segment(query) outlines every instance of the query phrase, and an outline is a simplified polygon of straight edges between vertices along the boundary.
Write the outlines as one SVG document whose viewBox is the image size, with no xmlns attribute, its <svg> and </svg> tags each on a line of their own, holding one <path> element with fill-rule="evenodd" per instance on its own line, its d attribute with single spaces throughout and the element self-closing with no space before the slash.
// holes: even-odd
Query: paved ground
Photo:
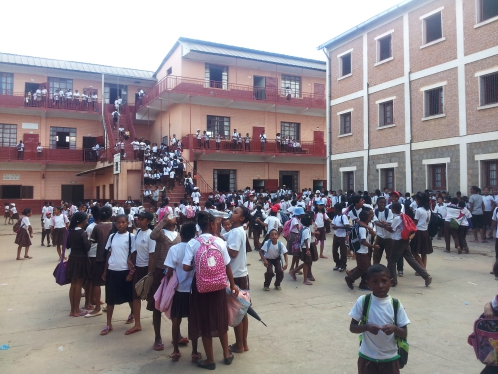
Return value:
<svg viewBox="0 0 498 374">
<path fill-rule="evenodd" d="M 143 331 L 130 336 L 124 336 L 127 327 L 124 323 L 128 313 L 127 306 L 117 306 L 115 312 L 114 331 L 104 338 L 98 334 L 105 325 L 105 316 L 90 319 L 69 317 L 68 286 L 61 287 L 56 284 L 52 275 L 57 257 L 55 248 L 40 247 L 39 217 L 34 215 L 35 232 L 34 245 L 31 250 L 32 260 L 16 261 L 14 238 L 11 227 L 0 225 L 0 345 L 10 344 L 10 350 L 0 352 L 0 365 L 2 373 L 80 373 L 84 372 L 119 373 L 155 373 L 159 372 L 198 373 L 198 369 L 190 363 L 190 348 L 182 348 L 183 356 L 179 363 L 172 363 L 167 356 L 173 351 L 169 344 L 163 352 L 152 351 L 153 333 L 151 314 L 143 309 Z M 333 263 L 331 259 L 318 261 L 313 267 L 316 280 L 314 286 L 304 286 L 285 275 L 281 291 L 262 292 L 264 270 L 255 252 L 249 254 L 253 306 L 269 327 L 251 319 L 249 336 L 250 352 L 237 354 L 231 366 L 222 365 L 220 344 L 215 342 L 215 354 L 218 360 L 217 371 L 229 373 L 355 373 L 359 338 L 349 332 L 349 310 L 362 292 L 348 289 L 341 274 L 332 271 Z M 494 248 L 491 244 L 472 246 L 470 255 L 445 254 L 440 247 L 429 257 L 428 268 L 435 281 L 429 288 L 424 287 L 423 281 L 405 266 L 405 276 L 391 294 L 401 300 L 412 323 L 409 328 L 410 357 L 408 366 L 402 370 L 403 374 L 420 373 L 462 374 L 477 373 L 482 369 L 467 341 L 475 319 L 482 313 L 483 305 L 496 294 L 497 282 L 489 273 L 494 260 Z M 163 322 L 163 340 L 168 343 L 171 324 L 167 320 Z M 331 236 L 327 241 L 327 253 L 331 253 Z M 229 331 L 230 342 L 234 341 L 234 334 Z M 181 330 L 186 335 L 186 320 Z M 443 241 L 435 241 L 435 245 L 442 245 Z"/>
</svg>

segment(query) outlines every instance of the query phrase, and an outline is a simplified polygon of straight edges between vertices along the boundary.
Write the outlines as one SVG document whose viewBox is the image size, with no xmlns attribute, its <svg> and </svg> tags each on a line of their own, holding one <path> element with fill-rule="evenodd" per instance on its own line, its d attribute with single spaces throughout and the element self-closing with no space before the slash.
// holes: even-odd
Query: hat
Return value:
<svg viewBox="0 0 498 374">
<path fill-rule="evenodd" d="M 146 218 L 148 220 L 152 221 L 154 217 L 152 213 L 148 212 L 144 212 L 146 211 L 142 212 L 139 212 L 137 216 L 140 218 Z"/>
<path fill-rule="evenodd" d="M 324 202 L 322 200 L 318 200 L 320 201 L 317 201 L 317 205 L 324 205 Z"/>
<path fill-rule="evenodd" d="M 396 191 L 393 191 L 389 194 L 391 195 L 395 195 L 399 197 L 400 197 L 400 193 Z"/>
<path fill-rule="evenodd" d="M 318 190 L 315 191 L 316 194 L 320 194 L 320 191 Z"/>
<path fill-rule="evenodd" d="M 271 209 L 271 212 L 277 213 L 278 212 L 278 208 L 275 206 L 274 205 Z"/>
<path fill-rule="evenodd" d="M 52 215 L 51 214 L 51 212 L 46 212 L 46 216 Z"/>
<path fill-rule="evenodd" d="M 11 206 L 15 207 L 15 203 L 11 203 Z"/>
<path fill-rule="evenodd" d="M 302 215 L 305 213 L 303 208 L 302 207 L 298 207 L 294 210 L 294 214 L 295 216 Z"/>
<path fill-rule="evenodd" d="M 231 201 L 230 206 L 235 206 L 235 204 L 236 203 L 232 202 Z"/>
<path fill-rule="evenodd" d="M 274 204 L 273 207 L 276 207 L 279 211 L 280 209 L 280 204 L 276 203 L 278 204 Z"/>
</svg>

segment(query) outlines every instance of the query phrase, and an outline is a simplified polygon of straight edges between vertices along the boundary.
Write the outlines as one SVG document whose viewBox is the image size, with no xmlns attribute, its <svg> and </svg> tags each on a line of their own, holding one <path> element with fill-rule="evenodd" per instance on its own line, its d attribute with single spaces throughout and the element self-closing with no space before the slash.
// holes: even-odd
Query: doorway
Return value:
<svg viewBox="0 0 498 374">
<path fill-rule="evenodd" d="M 121 97 L 123 106 L 127 103 L 127 85 L 105 84 L 104 89 L 104 99 L 106 104 L 114 104 L 115 100 L 119 97 Z"/>
<path fill-rule="evenodd" d="M 236 179 L 236 170 L 227 170 L 213 169 L 213 184 L 214 190 L 222 192 L 227 192 L 232 191 L 236 189 L 235 183 Z"/>
<path fill-rule="evenodd" d="M 254 76 L 253 79 L 254 98 L 257 100 L 266 100 L 266 78 L 264 77 L 258 76 Z"/>
<path fill-rule="evenodd" d="M 279 182 L 281 187 L 285 185 L 287 189 L 291 189 L 293 191 L 298 191 L 299 187 L 298 184 L 298 178 L 299 172 L 295 171 L 280 171 L 279 174 Z"/>
<path fill-rule="evenodd" d="M 254 179 L 253 182 L 253 186 L 252 186 L 255 191 L 259 192 L 260 190 L 265 188 L 265 181 L 260 179 Z"/>
<path fill-rule="evenodd" d="M 26 95 L 29 91 L 30 92 L 33 94 L 37 91 L 36 90 L 40 88 L 40 84 L 38 83 L 34 83 L 26 82 L 25 85 L 25 93 Z"/>
<path fill-rule="evenodd" d="M 70 133 L 68 132 L 57 132 L 56 135 L 56 148 L 59 149 L 69 149 L 69 137 Z"/>
<path fill-rule="evenodd" d="M 72 201 L 73 203 L 77 203 L 85 201 L 84 200 L 84 185 L 61 185 L 61 199 L 66 202 Z"/>
<path fill-rule="evenodd" d="M 25 146 L 25 151 L 32 152 L 36 152 L 36 149 L 39 142 L 39 134 L 34 134 L 24 133 L 23 136 L 23 142 Z"/>
</svg>

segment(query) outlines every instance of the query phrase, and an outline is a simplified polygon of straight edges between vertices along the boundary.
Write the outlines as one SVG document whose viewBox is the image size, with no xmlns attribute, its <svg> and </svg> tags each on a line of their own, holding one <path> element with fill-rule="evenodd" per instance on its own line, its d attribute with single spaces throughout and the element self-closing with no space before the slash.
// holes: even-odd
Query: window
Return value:
<svg viewBox="0 0 498 374">
<path fill-rule="evenodd" d="M 434 190 L 446 190 L 446 164 L 435 164 L 429 166 L 431 170 L 430 171 L 430 175 L 431 179 L 430 188 Z"/>
<path fill-rule="evenodd" d="M 340 115 L 340 135 L 349 134 L 351 133 L 351 112 L 347 112 L 349 113 L 344 113 Z"/>
<path fill-rule="evenodd" d="M 287 91 L 290 87 L 291 93 L 291 97 L 296 98 L 300 98 L 301 96 L 301 77 L 295 76 L 282 75 L 281 83 L 282 95 L 286 96 L 287 95 Z"/>
<path fill-rule="evenodd" d="M 33 195 L 34 187 L 32 186 L 10 185 L 3 185 L 0 190 L 1 194 L 0 198 L 5 199 L 33 199 Z"/>
<path fill-rule="evenodd" d="M 58 78 L 50 77 L 48 78 L 49 86 L 49 93 L 53 93 L 57 87 L 60 91 L 61 90 L 73 89 L 73 81 L 72 79 Z"/>
<path fill-rule="evenodd" d="M 57 149 L 76 149 L 76 128 L 56 127 L 50 127 L 50 148 Z"/>
<path fill-rule="evenodd" d="M 498 1 L 496 0 L 478 0 L 478 22 L 483 22 L 487 20 L 498 16 Z"/>
<path fill-rule="evenodd" d="M 379 127 L 386 126 L 394 124 L 393 115 L 393 101 L 391 100 L 392 101 L 387 101 L 379 104 Z"/>
<path fill-rule="evenodd" d="M 300 140 L 300 123 L 281 122 L 281 138 L 284 139 L 288 137 L 291 139 Z"/>
<path fill-rule="evenodd" d="M 442 12 L 437 12 L 439 13 L 434 14 L 423 19 L 424 25 L 424 44 L 427 44 L 442 38 Z"/>
<path fill-rule="evenodd" d="M 379 62 L 387 59 L 392 57 L 392 35 L 388 35 L 378 40 L 377 41 L 377 55 L 378 57 L 377 62 Z"/>
<path fill-rule="evenodd" d="M 348 171 L 350 172 L 344 172 L 343 175 L 343 182 L 344 184 L 343 189 L 346 191 L 354 191 L 354 172 L 352 171 Z"/>
<path fill-rule="evenodd" d="M 349 75 L 352 73 L 351 58 L 351 53 L 348 53 L 340 57 L 340 75 L 341 77 Z"/>
<path fill-rule="evenodd" d="M 168 76 L 172 74 L 172 67 L 171 67 L 167 69 L 167 74 Z"/>
<path fill-rule="evenodd" d="M 210 88 L 228 89 L 228 67 L 208 64 L 205 64 L 205 87 Z"/>
<path fill-rule="evenodd" d="M 12 147 L 17 145 L 17 125 L 1 124 L 0 125 L 0 146 L 3 147 Z"/>
<path fill-rule="evenodd" d="M 381 186 L 382 188 L 387 187 L 390 191 L 395 190 L 395 179 L 394 168 L 387 168 L 385 169 L 381 169 Z"/>
<path fill-rule="evenodd" d="M 481 106 L 494 104 L 498 103 L 498 72 L 486 75 L 480 77 L 480 104 Z"/>
<path fill-rule="evenodd" d="M 213 116 L 207 115 L 207 126 L 206 130 L 210 137 L 213 137 L 221 133 L 221 135 L 227 139 L 230 139 L 230 117 Z"/>
<path fill-rule="evenodd" d="M 443 87 L 436 88 L 425 91 L 424 92 L 425 117 L 428 117 L 443 114 L 444 112 L 444 104 Z"/>
<path fill-rule="evenodd" d="M 13 95 L 13 74 L 9 73 L 0 73 L 0 95 Z"/>
<path fill-rule="evenodd" d="M 483 168 L 484 179 L 485 187 L 494 187 L 498 186 L 498 178 L 497 174 L 498 168 L 498 160 L 490 160 L 488 161 L 484 161 Z"/>
</svg>

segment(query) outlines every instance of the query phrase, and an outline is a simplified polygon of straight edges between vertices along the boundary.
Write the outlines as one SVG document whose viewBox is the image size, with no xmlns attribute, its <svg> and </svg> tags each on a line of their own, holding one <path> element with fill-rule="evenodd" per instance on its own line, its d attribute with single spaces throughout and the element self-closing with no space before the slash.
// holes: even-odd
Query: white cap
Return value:
<svg viewBox="0 0 498 374">
<path fill-rule="evenodd" d="M 320 194 L 320 191 L 318 190 L 315 191 L 316 194 Z"/>
<path fill-rule="evenodd" d="M 15 206 L 15 203 L 11 203 L 11 206 Z"/>
</svg>

